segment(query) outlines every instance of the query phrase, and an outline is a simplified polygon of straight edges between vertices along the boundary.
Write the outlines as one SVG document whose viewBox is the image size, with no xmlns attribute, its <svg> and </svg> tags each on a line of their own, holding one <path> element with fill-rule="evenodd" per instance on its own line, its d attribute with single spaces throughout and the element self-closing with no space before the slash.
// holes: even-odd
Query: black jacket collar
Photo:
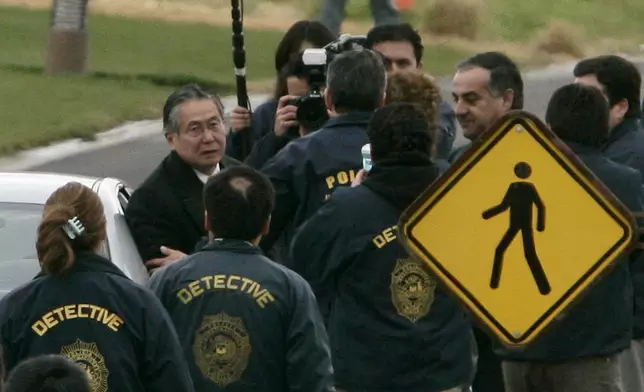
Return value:
<svg viewBox="0 0 644 392">
<path fill-rule="evenodd" d="M 570 148 L 571 151 L 577 155 L 584 155 L 601 154 L 601 150 L 597 147 L 590 146 L 571 141 L 563 140 L 566 145 Z"/>
<path fill-rule="evenodd" d="M 203 191 L 204 185 L 195 172 L 193 168 L 182 159 L 175 151 L 171 151 L 163 161 L 162 165 L 173 190 L 179 199 L 181 199 L 184 208 L 193 221 L 199 231 L 205 232 L 204 223 Z M 220 170 L 230 166 L 240 165 L 240 162 L 230 157 L 224 156 L 220 163 Z"/>
<path fill-rule="evenodd" d="M 86 251 L 81 251 L 76 253 L 76 258 L 72 267 L 65 271 L 60 276 L 62 277 L 72 275 L 81 272 L 94 272 L 118 275 L 124 278 L 129 279 L 124 273 L 109 260 L 104 257 L 92 252 Z M 48 275 L 42 270 L 34 279 L 46 276 Z"/>
<path fill-rule="evenodd" d="M 603 149 L 609 148 L 609 146 L 623 138 L 629 134 L 636 132 L 640 129 L 639 119 L 632 119 L 628 118 L 630 119 L 625 119 L 613 129 L 610 131 L 607 142 L 604 144 Z"/>
<path fill-rule="evenodd" d="M 331 118 L 324 124 L 323 128 L 333 128 L 337 127 L 358 126 L 363 127 L 368 124 L 374 112 L 352 112 L 348 113 L 342 114 L 336 117 Z"/>
<path fill-rule="evenodd" d="M 233 239 L 215 239 L 206 245 L 202 250 L 205 251 L 230 251 L 235 253 L 258 254 L 260 255 L 263 254 L 262 250 L 258 247 L 246 241 Z"/>
<path fill-rule="evenodd" d="M 200 232 L 205 232 L 204 223 L 204 210 L 202 198 L 204 184 L 200 180 L 192 167 L 188 164 L 173 150 L 166 158 L 163 163 L 164 170 L 166 171 L 167 177 L 173 191 L 181 201 L 184 209 L 195 225 Z"/>
</svg>

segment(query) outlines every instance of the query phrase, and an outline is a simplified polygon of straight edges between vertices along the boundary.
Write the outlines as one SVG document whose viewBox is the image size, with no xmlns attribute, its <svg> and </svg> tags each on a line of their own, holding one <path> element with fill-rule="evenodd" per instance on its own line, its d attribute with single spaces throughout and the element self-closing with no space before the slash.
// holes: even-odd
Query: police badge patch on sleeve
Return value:
<svg viewBox="0 0 644 392">
<path fill-rule="evenodd" d="M 62 347 L 61 352 L 62 355 L 74 361 L 84 369 L 88 375 L 91 387 L 93 392 L 108 392 L 108 380 L 109 372 L 106 366 L 103 355 L 100 352 L 96 343 L 88 343 L 77 339 L 74 343 Z"/>
<path fill-rule="evenodd" d="M 193 349 L 196 363 L 204 376 L 222 388 L 240 379 L 248 364 L 251 351 L 252 351 L 249 336 L 241 318 L 229 316 L 225 312 L 215 315 L 206 315 L 196 333 Z"/>
<path fill-rule="evenodd" d="M 428 314 L 433 303 L 436 285 L 435 281 L 431 279 L 423 264 L 412 259 L 398 259 L 391 275 L 391 279 L 390 288 L 392 301 L 399 315 L 406 318 L 413 323 Z"/>
</svg>

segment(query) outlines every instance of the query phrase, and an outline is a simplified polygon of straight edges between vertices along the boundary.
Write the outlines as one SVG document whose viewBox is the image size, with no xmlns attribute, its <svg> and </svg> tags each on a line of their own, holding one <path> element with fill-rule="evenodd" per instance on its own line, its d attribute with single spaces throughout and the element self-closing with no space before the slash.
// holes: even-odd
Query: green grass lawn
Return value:
<svg viewBox="0 0 644 392">
<path fill-rule="evenodd" d="M 214 85 L 221 94 L 234 93 L 231 29 L 201 24 L 173 23 L 147 20 L 143 21 L 97 15 L 92 15 L 89 22 L 90 40 L 88 74 L 83 76 L 49 77 L 42 74 L 46 52 L 46 45 L 49 28 L 49 12 L 10 7 L 0 7 L 0 77 L 4 99 L 0 109 L 0 155 L 6 155 L 22 149 L 45 145 L 55 141 L 71 137 L 90 138 L 95 133 L 129 120 L 160 117 L 161 108 L 167 95 L 178 86 L 193 81 Z M 248 76 L 250 80 L 265 80 L 273 77 L 274 49 L 284 32 L 247 30 L 245 34 Z M 468 54 L 444 44 L 427 45 L 425 67 L 435 75 L 450 74 L 454 64 Z"/>
<path fill-rule="evenodd" d="M 539 30 L 545 27 L 549 21 L 556 19 L 564 21 L 582 30 L 586 39 L 591 40 L 610 37 L 618 39 L 633 38 L 637 40 L 641 38 L 644 33 L 644 1 L 640 0 L 541 0 L 537 1 L 515 0 L 486 0 L 483 16 L 482 31 L 483 36 L 490 38 L 494 37 L 511 41 L 528 41 Z"/>
<path fill-rule="evenodd" d="M 42 145 L 72 136 L 90 137 L 94 133 L 128 120 L 160 117 L 161 108 L 167 95 L 179 85 L 193 81 L 215 85 L 223 95 L 234 91 L 231 33 L 229 29 L 197 24 L 164 23 L 153 21 L 139 21 L 94 15 L 89 21 L 90 37 L 89 73 L 85 76 L 49 77 L 42 74 L 44 63 L 49 23 L 49 12 L 7 7 L 0 7 L 0 75 L 4 100 L 0 106 L 0 156 L 22 149 Z M 282 32 L 248 30 L 246 34 L 247 64 L 249 79 L 265 79 L 273 76 L 273 49 L 282 37 Z"/>
<path fill-rule="evenodd" d="M 644 1 L 640 0 L 480 0 L 480 38 L 497 41 L 528 42 L 552 20 L 562 20 L 583 30 L 585 38 L 589 40 L 609 37 L 620 39 L 631 37 L 637 40 L 644 34 Z M 346 12 L 347 18 L 369 21 L 372 17 L 368 0 L 353 0 L 347 3 Z M 420 23 L 424 9 L 431 4 L 433 0 L 415 0 L 414 10 L 406 14 L 405 18 L 414 23 Z M 321 6 L 317 0 L 298 0 L 306 3 L 311 10 L 311 15 L 317 16 Z"/>
<path fill-rule="evenodd" d="M 171 91 L 182 84 L 195 81 L 215 86 L 222 95 L 234 92 L 231 29 L 201 24 L 173 23 L 147 20 L 143 21 L 97 15 L 93 15 L 89 20 L 90 44 L 88 74 L 84 76 L 50 77 L 43 75 L 50 12 L 11 7 L 0 7 L 0 77 L 4 99 L 0 109 L 0 155 L 7 155 L 19 150 L 48 144 L 55 141 L 71 137 L 91 138 L 95 133 L 129 120 L 159 117 L 164 100 Z M 250 80 L 265 80 L 273 77 L 274 49 L 284 32 L 247 30 L 245 36 L 247 55 L 247 71 Z M 435 75 L 450 74 L 454 64 L 468 54 L 444 44 L 427 45 L 425 67 Z"/>
<path fill-rule="evenodd" d="M 158 87 L 146 82 L 70 77 L 48 77 L 33 73 L 10 71 L 0 68 L 0 77 L 4 99 L 0 107 L 0 155 L 11 153 L 17 150 L 43 145 L 62 139 L 75 137 L 90 138 L 95 133 L 130 119 L 149 118 L 160 118 L 160 108 L 168 92 L 168 88 Z"/>
<path fill-rule="evenodd" d="M 127 75 L 146 74 L 168 75 L 179 74 L 206 79 L 230 86 L 234 84 L 231 29 L 200 24 L 174 23 L 147 20 L 143 21 L 94 15 L 89 20 L 90 42 L 89 67 L 91 71 L 102 71 Z M 43 66 L 49 26 L 49 12 L 6 7 L 0 7 L 0 64 L 15 64 L 31 66 Z M 282 32 L 247 30 L 245 34 L 247 57 L 247 70 L 250 78 L 257 79 L 267 78 L 273 74 L 274 48 L 282 37 Z"/>
</svg>

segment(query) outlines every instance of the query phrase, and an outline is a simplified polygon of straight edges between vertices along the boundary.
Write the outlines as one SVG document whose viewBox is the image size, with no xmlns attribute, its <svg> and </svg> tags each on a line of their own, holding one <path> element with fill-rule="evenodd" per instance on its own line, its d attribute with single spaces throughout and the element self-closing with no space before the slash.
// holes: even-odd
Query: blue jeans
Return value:
<svg viewBox="0 0 644 392">
<path fill-rule="evenodd" d="M 347 0 L 325 0 L 320 18 L 320 22 L 326 26 L 330 31 L 336 35 L 340 35 L 340 28 L 345 16 L 345 8 Z M 395 7 L 392 0 L 370 0 L 370 8 L 376 25 L 393 24 L 402 23 L 398 11 Z"/>
</svg>

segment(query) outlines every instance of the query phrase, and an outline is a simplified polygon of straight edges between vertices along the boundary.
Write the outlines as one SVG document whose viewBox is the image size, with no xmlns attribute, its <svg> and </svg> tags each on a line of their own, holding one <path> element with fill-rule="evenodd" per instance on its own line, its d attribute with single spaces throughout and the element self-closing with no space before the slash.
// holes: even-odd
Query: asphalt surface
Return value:
<svg viewBox="0 0 644 392">
<path fill-rule="evenodd" d="M 132 187 L 137 187 L 158 164 L 168 152 L 169 148 L 161 132 L 161 124 L 158 122 L 159 133 L 103 149 L 79 154 L 30 168 L 31 171 L 39 171 L 67 173 L 96 176 L 108 176 L 123 179 Z M 524 80 L 525 102 L 525 109 L 543 119 L 549 98 L 554 90 L 560 86 L 572 81 L 572 69 L 558 69 L 525 75 Z M 450 79 L 444 78 L 440 80 L 445 100 L 451 103 Z M 228 98 L 224 101 L 227 111 L 231 109 L 236 100 Z M 465 141 L 460 132 L 455 145 L 462 145 Z M 639 69 L 644 73 L 644 62 L 638 62 Z M 257 107 L 260 97 L 254 97 L 254 107 Z"/>
</svg>

